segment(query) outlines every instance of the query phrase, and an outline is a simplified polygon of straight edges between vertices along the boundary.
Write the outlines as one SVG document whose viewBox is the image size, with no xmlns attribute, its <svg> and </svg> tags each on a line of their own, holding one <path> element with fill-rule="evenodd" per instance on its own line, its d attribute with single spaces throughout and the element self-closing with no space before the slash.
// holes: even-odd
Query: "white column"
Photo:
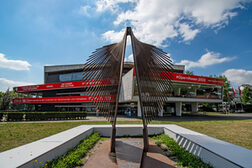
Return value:
<svg viewBox="0 0 252 168">
<path fill-rule="evenodd" d="M 139 98 L 138 98 L 137 111 L 137 116 L 140 117 L 141 117 L 141 110 Z"/>
<path fill-rule="evenodd" d="M 197 113 L 198 111 L 198 103 L 196 102 L 191 104 L 192 111 L 193 113 Z"/>
<path fill-rule="evenodd" d="M 163 117 L 163 110 L 164 112 L 163 105 L 165 103 L 161 103 L 159 104 L 160 108 L 159 106 L 160 110 L 158 116 Z"/>
<path fill-rule="evenodd" d="M 182 116 L 182 102 L 176 102 L 176 116 Z"/>
</svg>

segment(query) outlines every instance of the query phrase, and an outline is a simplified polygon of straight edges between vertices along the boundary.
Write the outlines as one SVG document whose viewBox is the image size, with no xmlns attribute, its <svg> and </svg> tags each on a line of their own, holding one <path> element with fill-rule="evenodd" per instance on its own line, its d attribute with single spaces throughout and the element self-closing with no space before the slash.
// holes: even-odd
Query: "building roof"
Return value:
<svg viewBox="0 0 252 168">
<path fill-rule="evenodd" d="M 83 70 L 83 69 L 85 66 L 85 64 L 70 64 L 68 65 L 54 65 L 44 66 L 44 72 L 47 73 L 55 72 L 70 71 Z M 174 65 L 172 66 L 174 70 L 181 71 L 183 74 L 185 67 L 185 65 Z M 134 63 L 132 62 L 124 62 L 124 68 L 131 69 L 134 67 Z"/>
</svg>

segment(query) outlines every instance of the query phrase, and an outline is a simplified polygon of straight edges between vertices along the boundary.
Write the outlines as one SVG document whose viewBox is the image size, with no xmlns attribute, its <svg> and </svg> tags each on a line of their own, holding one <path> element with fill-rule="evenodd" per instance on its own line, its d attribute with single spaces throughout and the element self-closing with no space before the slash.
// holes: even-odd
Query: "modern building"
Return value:
<svg viewBox="0 0 252 168">
<path fill-rule="evenodd" d="M 20 103 L 29 105 L 34 107 L 36 111 L 62 111 L 83 110 L 91 112 L 96 112 L 97 110 L 87 94 L 86 89 L 87 81 L 82 81 L 82 75 L 85 71 L 84 64 L 76 64 L 74 65 L 68 65 L 46 66 L 44 68 L 44 84 L 38 85 L 32 85 L 17 87 L 13 89 L 16 92 L 29 94 L 31 98 L 18 98 L 13 100 L 13 103 Z M 198 103 L 222 103 L 222 99 L 224 80 L 220 79 L 184 74 L 184 65 L 173 65 L 173 88 L 167 91 L 167 95 L 169 95 L 163 105 L 163 110 L 159 112 L 160 117 L 173 114 L 177 116 L 182 116 L 182 104 L 190 105 L 192 112 L 198 112 Z M 136 76 L 134 70 L 134 64 L 130 62 L 125 62 L 123 72 L 122 84 L 121 89 L 119 103 L 119 114 L 125 114 L 131 116 L 141 116 L 136 80 Z M 102 81 L 94 79 L 94 80 L 88 82 L 88 84 L 96 85 L 100 84 L 107 85 L 113 85 L 115 81 L 107 79 Z M 107 101 L 115 101 L 115 95 L 104 95 L 102 98 Z M 164 81 L 168 79 L 162 78 Z"/>
</svg>

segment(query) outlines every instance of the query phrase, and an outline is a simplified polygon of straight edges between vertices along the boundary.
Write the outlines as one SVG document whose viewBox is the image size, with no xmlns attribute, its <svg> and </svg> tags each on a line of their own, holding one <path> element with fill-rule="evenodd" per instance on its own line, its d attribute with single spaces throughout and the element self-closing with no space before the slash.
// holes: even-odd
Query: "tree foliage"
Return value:
<svg viewBox="0 0 252 168">
<path fill-rule="evenodd" d="M 1 105 L 0 109 L 3 110 L 8 110 L 10 105 L 11 99 L 10 92 L 8 88 L 7 90 L 3 95 L 1 98 Z"/>
<path fill-rule="evenodd" d="M 187 70 L 186 69 L 185 74 L 191 75 L 194 75 L 194 72 L 192 71 Z"/>
<path fill-rule="evenodd" d="M 222 75 L 216 76 L 218 75 L 209 75 L 209 77 L 215 78 L 224 79 L 223 94 L 223 101 L 226 102 L 231 101 L 233 98 L 232 94 L 231 96 L 230 94 L 228 99 L 227 95 L 227 90 L 230 91 L 233 89 L 230 87 L 230 82 L 227 78 L 226 76 Z"/>
<path fill-rule="evenodd" d="M 6 92 L 0 92 L 0 110 L 18 110 L 22 109 L 24 105 L 22 104 L 14 104 L 12 103 L 12 99 L 17 98 L 25 98 L 29 96 L 27 94 L 19 93 L 14 92 L 9 90 L 8 88 Z"/>
<path fill-rule="evenodd" d="M 252 89 L 248 88 L 250 87 L 245 87 L 242 93 L 242 98 L 241 96 L 242 102 L 243 104 L 247 104 L 252 103 Z"/>
<path fill-rule="evenodd" d="M 229 99 L 227 96 L 227 91 L 230 91 L 231 89 L 230 85 L 230 81 L 228 80 L 226 76 L 222 75 L 224 76 L 221 75 L 217 78 L 224 79 L 223 95 L 223 100 L 224 102 L 231 101 L 233 99 L 232 95 L 229 95 Z"/>
</svg>

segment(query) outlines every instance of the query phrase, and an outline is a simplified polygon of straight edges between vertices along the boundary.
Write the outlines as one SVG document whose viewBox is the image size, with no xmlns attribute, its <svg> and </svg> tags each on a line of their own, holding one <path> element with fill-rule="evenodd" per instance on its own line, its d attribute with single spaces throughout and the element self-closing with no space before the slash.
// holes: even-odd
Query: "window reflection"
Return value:
<svg viewBox="0 0 252 168">
<path fill-rule="evenodd" d="M 73 72 L 75 73 L 61 74 L 60 73 L 59 77 L 60 82 L 65 82 L 74 81 L 78 81 L 82 80 L 82 76 L 83 72 Z"/>
<path fill-rule="evenodd" d="M 215 85 L 211 86 L 212 85 L 188 84 L 179 84 L 175 82 L 173 84 L 174 88 L 169 91 L 168 92 L 170 96 L 175 97 L 182 97 L 195 98 L 199 98 L 216 99 L 222 99 L 222 87 L 220 86 Z"/>
<path fill-rule="evenodd" d="M 222 86 L 214 85 L 207 85 L 199 84 L 193 83 L 195 84 L 185 83 L 173 82 L 173 88 L 169 90 L 166 90 L 168 96 L 172 97 L 176 97 L 195 98 L 214 99 L 222 99 Z M 137 84 L 136 80 L 134 80 L 134 95 L 138 95 Z"/>
</svg>

